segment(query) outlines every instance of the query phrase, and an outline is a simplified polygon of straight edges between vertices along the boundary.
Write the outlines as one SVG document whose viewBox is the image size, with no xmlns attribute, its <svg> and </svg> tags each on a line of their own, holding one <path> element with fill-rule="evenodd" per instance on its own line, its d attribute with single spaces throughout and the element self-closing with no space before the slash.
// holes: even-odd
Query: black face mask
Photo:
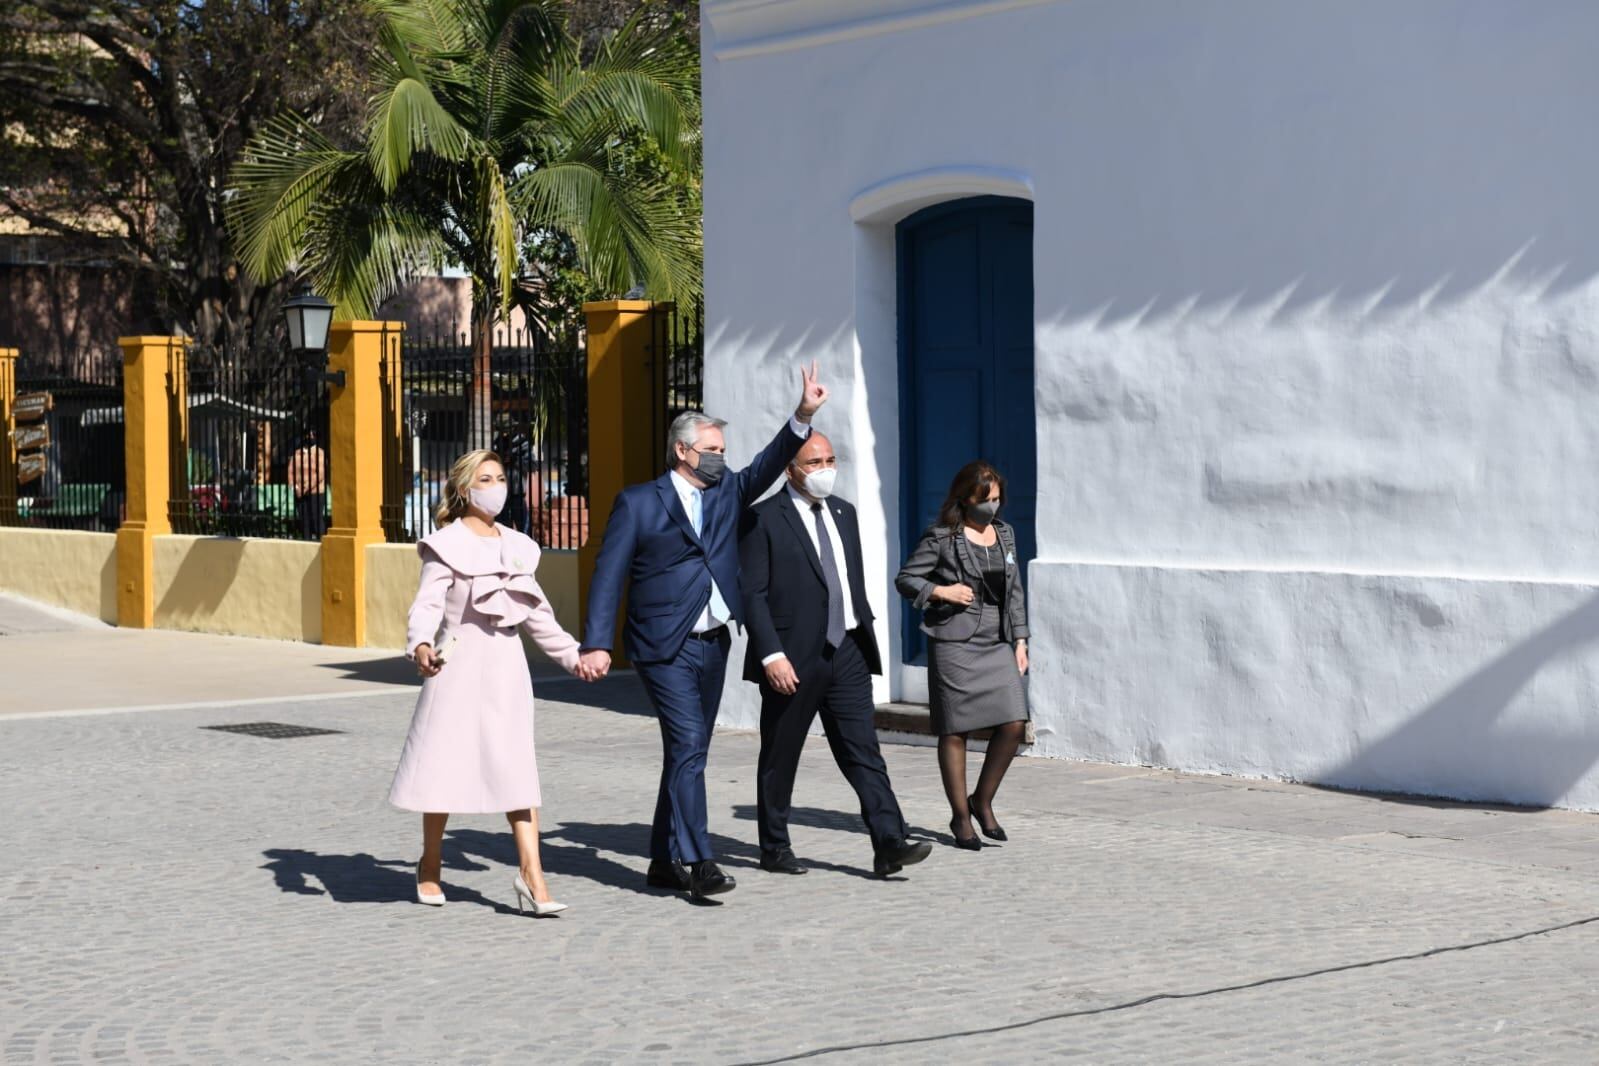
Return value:
<svg viewBox="0 0 1599 1066">
<path fill-rule="evenodd" d="M 724 477 L 726 470 L 726 460 L 723 454 L 711 452 L 703 452 L 693 448 L 699 456 L 699 465 L 693 468 L 696 475 L 708 488 L 715 485 Z"/>
<path fill-rule="evenodd" d="M 969 517 L 980 525 L 988 525 L 994 520 L 1000 507 L 999 500 L 989 500 L 968 505 L 966 510 Z"/>
</svg>

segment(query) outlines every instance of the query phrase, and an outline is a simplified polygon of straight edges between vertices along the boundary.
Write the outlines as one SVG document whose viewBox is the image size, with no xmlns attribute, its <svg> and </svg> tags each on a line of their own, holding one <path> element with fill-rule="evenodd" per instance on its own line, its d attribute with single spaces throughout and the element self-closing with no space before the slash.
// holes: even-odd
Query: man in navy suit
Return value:
<svg viewBox="0 0 1599 1066">
<path fill-rule="evenodd" d="M 745 510 L 780 477 L 810 434 L 809 422 L 828 397 L 814 364 L 802 374 L 802 397 L 794 415 L 746 469 L 727 474 L 722 421 L 691 411 L 674 420 L 668 438 L 669 470 L 653 482 L 626 487 L 614 500 L 592 581 L 581 664 L 594 676 L 608 671 L 618 603 L 625 588 L 628 602 L 623 642 L 657 713 L 663 741 L 664 759 L 650 845 L 649 885 L 689 891 L 696 899 L 731 891 L 736 883 L 715 864 L 708 831 L 704 775 L 710 738 L 721 700 L 730 639 L 728 623 L 742 621 L 737 533 Z"/>
</svg>

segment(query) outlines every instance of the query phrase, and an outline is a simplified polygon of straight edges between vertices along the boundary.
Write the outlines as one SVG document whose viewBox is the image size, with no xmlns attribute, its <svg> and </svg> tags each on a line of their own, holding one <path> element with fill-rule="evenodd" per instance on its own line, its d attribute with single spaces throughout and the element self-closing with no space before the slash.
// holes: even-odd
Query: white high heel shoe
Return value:
<svg viewBox="0 0 1599 1066">
<path fill-rule="evenodd" d="M 446 897 L 442 892 L 435 894 L 424 894 L 421 887 L 420 876 L 420 859 L 416 865 L 416 889 L 417 901 L 422 904 L 430 906 L 441 907 L 446 903 Z"/>
<path fill-rule="evenodd" d="M 533 893 L 526 885 L 519 871 L 514 880 L 514 887 L 517 897 L 519 913 L 525 914 L 530 906 L 535 917 L 543 917 L 555 915 L 567 909 L 567 905 L 556 901 L 542 902 L 536 900 Z"/>
</svg>

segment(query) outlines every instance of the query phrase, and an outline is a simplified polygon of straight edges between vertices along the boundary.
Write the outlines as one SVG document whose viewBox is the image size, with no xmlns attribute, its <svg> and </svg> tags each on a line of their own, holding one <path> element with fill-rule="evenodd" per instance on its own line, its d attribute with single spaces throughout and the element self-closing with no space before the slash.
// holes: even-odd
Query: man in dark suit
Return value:
<svg viewBox="0 0 1599 1066">
<path fill-rule="evenodd" d="M 697 412 L 684 413 L 673 422 L 668 443 L 670 470 L 653 482 L 627 487 L 616 497 L 592 578 L 582 663 L 594 675 L 608 671 L 618 602 L 626 586 L 627 604 L 624 644 L 658 715 L 665 755 L 650 843 L 649 885 L 689 891 L 696 899 L 732 890 L 735 882 L 714 863 L 708 830 L 704 775 L 710 739 L 723 690 L 729 642 L 728 624 L 743 619 L 736 534 L 745 511 L 782 473 L 810 433 L 809 420 L 829 396 L 813 364 L 802 376 L 802 396 L 795 414 L 747 468 L 725 475 L 724 422 Z"/>
<path fill-rule="evenodd" d="M 819 712 L 835 761 L 856 792 L 873 845 L 875 874 L 885 877 L 926 858 L 932 845 L 910 840 L 882 758 L 873 718 L 872 675 L 883 672 L 864 581 L 859 527 L 853 505 L 831 495 L 838 462 L 828 438 L 814 431 L 788 467 L 786 488 L 752 510 L 739 542 L 744 597 L 749 639 L 744 679 L 759 684 L 762 695 L 761 746 L 756 787 L 762 869 L 791 874 L 807 872 L 792 851 L 788 830 L 789 809 L 797 767 L 810 724 Z"/>
</svg>

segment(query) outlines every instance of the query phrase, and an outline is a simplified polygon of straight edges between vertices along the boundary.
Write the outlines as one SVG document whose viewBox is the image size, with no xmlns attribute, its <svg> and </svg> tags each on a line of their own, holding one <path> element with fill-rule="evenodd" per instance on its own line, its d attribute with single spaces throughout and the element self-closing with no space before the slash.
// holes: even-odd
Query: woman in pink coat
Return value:
<svg viewBox="0 0 1599 1066">
<path fill-rule="evenodd" d="M 435 517 L 440 528 L 417 545 L 423 564 L 419 589 L 408 616 L 407 652 L 425 679 L 388 798 L 395 807 L 423 813 L 423 853 L 416 870 L 418 902 L 438 906 L 446 902 L 441 883 L 441 844 L 449 813 L 506 813 L 517 847 L 521 868 L 514 885 L 519 909 L 542 917 L 566 909 L 551 899 L 539 860 L 537 808 L 542 804 L 535 753 L 533 691 L 519 630 L 525 630 L 544 653 L 568 671 L 588 679 L 579 667 L 578 642 L 561 628 L 534 574 L 541 550 L 531 538 L 493 522 L 508 498 L 505 472 L 495 453 L 477 449 L 456 460 Z"/>
</svg>

